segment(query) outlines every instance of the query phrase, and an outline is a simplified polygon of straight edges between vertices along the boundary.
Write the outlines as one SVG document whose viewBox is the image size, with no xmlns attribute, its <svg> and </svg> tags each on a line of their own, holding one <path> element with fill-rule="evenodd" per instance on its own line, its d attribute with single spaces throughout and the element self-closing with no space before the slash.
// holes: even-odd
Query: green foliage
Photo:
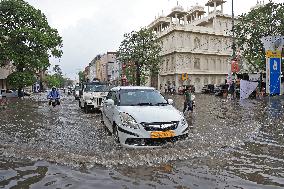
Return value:
<svg viewBox="0 0 284 189">
<path fill-rule="evenodd" d="M 25 86 L 33 85 L 35 83 L 36 79 L 33 73 L 31 72 L 26 71 L 24 72 L 15 72 L 9 75 L 7 79 L 9 84 L 10 85 L 14 88 L 20 89 L 24 87 Z"/>
<path fill-rule="evenodd" d="M 161 46 L 156 37 L 154 33 L 143 27 L 140 31 L 133 31 L 124 35 L 125 39 L 121 42 L 118 53 L 118 60 L 126 66 L 125 71 L 126 76 L 130 84 L 136 85 L 145 84 L 147 76 L 152 76 L 150 75 L 159 71 L 160 58 Z M 140 75 L 137 76 L 136 71 L 137 65 L 139 70 Z"/>
<path fill-rule="evenodd" d="M 84 82 L 85 81 L 85 77 L 83 71 L 79 71 L 78 73 L 79 79 L 79 83 Z"/>
<path fill-rule="evenodd" d="M 236 39 L 236 44 L 240 49 L 243 57 L 248 65 L 250 70 L 256 71 L 260 71 L 265 69 L 265 50 L 262 43 L 260 39 L 265 36 L 271 36 L 284 35 L 284 3 L 274 3 L 271 1 L 264 6 L 253 10 L 246 14 L 241 15 L 235 27 Z"/>
<path fill-rule="evenodd" d="M 53 70 L 54 74 L 52 75 L 47 75 L 45 79 L 45 82 L 50 89 L 52 86 L 59 87 L 65 87 L 65 85 L 67 85 L 69 79 L 68 78 L 64 78 L 60 67 L 59 65 L 55 65 L 53 68 Z"/>
<path fill-rule="evenodd" d="M 54 74 L 52 75 L 47 75 L 45 78 L 45 82 L 49 88 L 54 87 L 52 86 L 59 87 L 61 86 L 61 80 L 62 79 L 58 78 L 58 76 Z"/>
<path fill-rule="evenodd" d="M 61 57 L 62 53 L 61 49 L 62 45 L 62 40 L 56 29 L 51 28 L 48 23 L 45 15 L 41 11 L 36 9 L 23 0 L 2 0 L 0 3 L 0 66 L 5 62 L 10 61 L 15 67 L 17 72 L 25 72 L 34 73 L 37 71 L 46 70 L 50 66 L 49 59 L 52 56 L 57 57 Z M 30 83 L 24 83 L 24 81 L 18 81 L 22 83 L 17 85 L 27 86 Z"/>
</svg>

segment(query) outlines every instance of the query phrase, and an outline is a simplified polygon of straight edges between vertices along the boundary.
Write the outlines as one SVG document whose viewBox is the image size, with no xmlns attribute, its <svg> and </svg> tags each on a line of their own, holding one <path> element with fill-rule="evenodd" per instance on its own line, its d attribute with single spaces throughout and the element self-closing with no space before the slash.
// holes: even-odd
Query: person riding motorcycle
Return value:
<svg viewBox="0 0 284 189">
<path fill-rule="evenodd" d="M 55 100 L 56 104 L 55 102 L 55 105 L 60 105 L 60 100 L 59 102 L 60 97 L 60 93 L 59 92 L 56 88 L 57 87 L 52 87 L 52 90 L 49 92 L 48 97 L 49 101 L 49 105 L 53 104 L 52 103 L 52 100 Z"/>
</svg>

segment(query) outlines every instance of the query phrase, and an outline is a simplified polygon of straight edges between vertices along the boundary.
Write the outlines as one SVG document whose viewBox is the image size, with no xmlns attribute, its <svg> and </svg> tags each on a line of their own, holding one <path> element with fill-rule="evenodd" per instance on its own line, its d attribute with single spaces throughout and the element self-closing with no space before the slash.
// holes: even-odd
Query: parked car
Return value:
<svg viewBox="0 0 284 189">
<path fill-rule="evenodd" d="M 103 100 L 105 100 L 109 90 L 108 86 L 100 82 L 90 82 L 82 84 L 82 88 L 80 89 L 79 96 L 79 107 L 83 109 L 84 109 L 85 113 L 87 113 L 91 110 L 100 110 Z"/>
<path fill-rule="evenodd" d="M 216 87 L 214 90 L 215 95 L 217 96 L 221 96 L 226 92 L 228 92 L 228 86 L 229 88 L 228 84 L 221 84 L 217 86 Z"/>
<path fill-rule="evenodd" d="M 207 84 L 209 85 L 204 85 L 204 86 L 201 91 L 201 92 L 206 94 L 210 94 L 214 93 L 214 90 L 215 88 L 213 84 Z"/>
<path fill-rule="evenodd" d="M 188 135 L 189 128 L 187 122 L 182 113 L 172 106 L 173 100 L 170 99 L 166 100 L 155 88 L 147 87 L 125 86 L 113 87 L 108 94 L 102 108 L 102 120 L 107 129 L 114 135 L 115 140 L 123 146 L 128 147 L 140 147 L 159 146 L 169 141 L 174 141 L 186 138 Z"/>
<path fill-rule="evenodd" d="M 9 90 L 5 89 L 1 89 L 1 93 L 0 93 L 2 96 L 3 97 L 9 98 L 18 97 L 18 91 Z"/>
</svg>

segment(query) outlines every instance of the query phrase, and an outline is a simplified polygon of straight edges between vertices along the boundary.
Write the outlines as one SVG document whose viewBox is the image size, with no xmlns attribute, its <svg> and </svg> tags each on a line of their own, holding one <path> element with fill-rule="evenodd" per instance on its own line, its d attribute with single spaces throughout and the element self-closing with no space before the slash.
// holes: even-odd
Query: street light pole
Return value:
<svg viewBox="0 0 284 189">
<path fill-rule="evenodd" d="M 235 37 L 235 30 L 234 32 L 235 28 L 234 15 L 234 0 L 232 0 L 232 39 L 233 37 L 232 50 L 233 50 L 232 59 L 234 59 L 236 54 L 236 50 Z"/>
</svg>

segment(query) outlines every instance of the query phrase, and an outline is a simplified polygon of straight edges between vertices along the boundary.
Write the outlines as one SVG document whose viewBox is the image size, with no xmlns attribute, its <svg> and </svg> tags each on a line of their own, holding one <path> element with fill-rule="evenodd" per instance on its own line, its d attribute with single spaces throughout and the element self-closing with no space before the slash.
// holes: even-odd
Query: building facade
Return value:
<svg viewBox="0 0 284 189">
<path fill-rule="evenodd" d="M 117 83 L 120 77 L 120 65 L 116 58 L 116 52 L 107 52 L 107 53 L 102 55 L 98 55 L 95 59 L 94 67 L 94 71 L 96 72 L 95 78 L 97 78 L 101 81 L 111 83 Z"/>
<path fill-rule="evenodd" d="M 161 61 L 162 59 L 158 80 L 159 86 L 170 85 L 178 86 L 187 85 L 194 85 L 197 92 L 201 90 L 204 85 L 209 84 L 217 84 L 224 83 L 229 70 L 232 53 L 231 47 L 232 43 L 232 38 L 230 37 L 230 33 L 232 26 L 231 16 L 223 14 L 223 4 L 226 2 L 222 0 L 209 0 L 206 5 L 208 8 L 208 15 L 204 10 L 205 7 L 197 5 L 192 7 L 190 10 L 185 11 L 183 7 L 178 5 L 172 9 L 172 12 L 167 16 L 161 16 L 153 21 L 148 27 L 150 29 L 156 33 L 162 44 Z M 182 80 L 181 74 L 188 74 L 188 80 Z"/>
<path fill-rule="evenodd" d="M 108 82 L 112 83 L 116 83 L 117 84 L 119 82 L 120 78 L 120 73 L 121 69 L 119 61 L 117 59 L 117 53 L 115 52 L 107 52 L 107 74 Z"/>
<path fill-rule="evenodd" d="M 7 89 L 8 87 L 7 81 L 7 77 L 12 73 L 13 73 L 13 69 L 12 64 L 8 63 L 5 66 L 1 67 L 0 68 L 0 90 L 3 89 Z"/>
</svg>

